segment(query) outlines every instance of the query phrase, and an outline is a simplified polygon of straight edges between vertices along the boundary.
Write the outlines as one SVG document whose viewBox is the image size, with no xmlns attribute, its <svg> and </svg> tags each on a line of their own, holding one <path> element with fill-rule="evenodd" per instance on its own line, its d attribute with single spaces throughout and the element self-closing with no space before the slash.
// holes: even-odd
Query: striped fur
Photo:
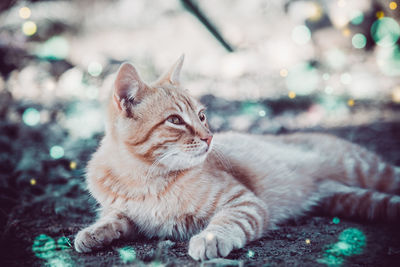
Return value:
<svg viewBox="0 0 400 267">
<path fill-rule="evenodd" d="M 226 256 L 233 250 L 261 237 L 265 232 L 286 219 L 300 216 L 316 207 L 322 207 L 326 213 L 340 216 L 374 220 L 397 221 L 400 217 L 400 169 L 387 164 L 374 154 L 358 146 L 331 136 L 319 134 L 297 134 L 277 136 L 257 136 L 235 133 L 223 133 L 212 136 L 202 112 L 204 108 L 184 90 L 180 89 L 179 74 L 182 64 L 182 57 L 170 70 L 155 83 L 148 85 L 141 81 L 133 65 L 125 64 L 120 68 L 115 84 L 114 94 L 110 102 L 105 137 L 87 167 L 87 181 L 89 190 L 101 205 L 102 212 L 97 222 L 79 232 L 75 239 L 75 249 L 80 252 L 88 252 L 106 245 L 119 238 L 132 238 L 139 233 L 151 237 L 189 239 L 189 253 L 196 261 Z"/>
</svg>

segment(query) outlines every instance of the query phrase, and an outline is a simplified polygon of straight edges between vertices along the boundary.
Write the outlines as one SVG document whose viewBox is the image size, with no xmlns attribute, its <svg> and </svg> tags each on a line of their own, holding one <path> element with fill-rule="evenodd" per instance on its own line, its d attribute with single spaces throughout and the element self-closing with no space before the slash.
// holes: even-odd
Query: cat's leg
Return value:
<svg viewBox="0 0 400 267">
<path fill-rule="evenodd" d="M 102 212 L 99 219 L 93 224 L 79 231 L 75 238 L 74 245 L 76 251 L 81 252 L 89 252 L 103 247 L 110 244 L 114 240 L 128 237 L 132 235 L 135 231 L 135 227 L 133 223 L 127 216 L 122 213 L 118 212 Z"/>
<path fill-rule="evenodd" d="M 334 193 L 329 197 L 323 200 L 322 205 L 323 210 L 328 214 L 348 218 L 356 218 L 368 220 L 377 220 L 393 222 L 400 221 L 400 196 L 380 192 L 369 189 L 348 186 L 337 183 L 334 185 L 330 185 L 331 189 L 334 189 Z"/>
<path fill-rule="evenodd" d="M 208 226 L 201 232 L 190 239 L 189 246 L 189 254 L 193 259 L 198 260 L 212 259 L 218 257 L 225 257 L 234 249 L 242 248 L 247 243 L 261 237 L 265 228 L 267 220 L 267 211 L 264 203 L 251 192 L 243 189 L 230 197 L 220 208 L 218 212 L 212 217 Z"/>
</svg>

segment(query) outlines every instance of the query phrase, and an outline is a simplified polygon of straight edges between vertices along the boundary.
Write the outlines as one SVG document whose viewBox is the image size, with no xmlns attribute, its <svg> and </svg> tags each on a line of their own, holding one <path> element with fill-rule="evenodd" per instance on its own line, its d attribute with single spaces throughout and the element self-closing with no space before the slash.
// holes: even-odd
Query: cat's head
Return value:
<svg viewBox="0 0 400 267">
<path fill-rule="evenodd" d="M 212 135 L 209 129 L 204 111 L 206 109 L 199 102 L 189 95 L 187 91 L 181 88 L 179 78 L 180 71 L 183 63 L 183 55 L 171 68 L 155 82 L 148 85 L 142 81 L 134 67 L 128 63 L 124 63 L 120 68 L 115 81 L 113 94 L 109 109 L 109 119 L 106 134 L 111 135 L 112 139 L 117 142 L 120 149 L 126 149 L 130 154 L 146 163 L 166 168 L 170 171 L 183 170 L 202 163 L 211 149 L 212 143 Z"/>
</svg>

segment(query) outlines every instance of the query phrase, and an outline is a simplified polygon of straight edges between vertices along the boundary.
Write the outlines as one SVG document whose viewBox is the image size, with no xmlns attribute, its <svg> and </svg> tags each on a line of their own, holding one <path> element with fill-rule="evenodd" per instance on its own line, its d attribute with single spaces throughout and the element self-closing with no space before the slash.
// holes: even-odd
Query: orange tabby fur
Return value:
<svg viewBox="0 0 400 267">
<path fill-rule="evenodd" d="M 260 237 L 279 222 L 302 215 L 316 206 L 322 206 L 327 213 L 345 217 L 355 217 L 368 219 L 399 220 L 400 214 L 400 176 L 399 168 L 387 164 L 374 154 L 358 146 L 329 135 L 300 133 L 280 136 L 259 136 L 235 133 L 223 133 L 212 136 L 203 113 L 203 106 L 180 87 L 179 74 L 183 61 L 182 56 L 173 67 L 155 83 L 148 85 L 143 82 L 132 65 L 124 64 L 120 69 L 115 83 L 114 94 L 109 104 L 105 138 L 87 166 L 87 180 L 89 191 L 101 205 L 101 213 L 97 222 L 79 232 L 75 239 L 75 249 L 80 252 L 88 252 L 106 245 L 119 238 L 133 238 L 139 233 L 152 237 L 183 239 L 190 238 L 189 253 L 194 259 L 201 260 L 227 256 L 234 249 L 241 248 L 247 243 Z"/>
</svg>

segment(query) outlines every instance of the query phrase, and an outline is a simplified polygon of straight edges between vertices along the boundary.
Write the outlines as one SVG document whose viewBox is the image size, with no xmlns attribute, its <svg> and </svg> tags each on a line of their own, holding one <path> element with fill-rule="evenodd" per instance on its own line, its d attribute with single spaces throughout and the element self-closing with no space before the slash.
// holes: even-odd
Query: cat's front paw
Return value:
<svg viewBox="0 0 400 267">
<path fill-rule="evenodd" d="M 216 258 L 221 257 L 225 257 L 231 252 L 233 248 L 233 244 L 228 239 L 223 237 L 216 233 L 209 231 L 204 231 L 199 234 L 191 238 L 189 244 L 189 254 L 193 259 L 198 260 L 203 260 Z"/>
<path fill-rule="evenodd" d="M 111 223 L 103 223 L 105 224 L 97 225 L 95 224 L 84 229 L 79 232 L 78 233 L 75 238 L 74 245 L 76 251 L 82 253 L 86 253 L 105 246 L 109 244 L 114 240 L 120 238 L 122 232 L 118 231 L 115 231 Z"/>
</svg>

